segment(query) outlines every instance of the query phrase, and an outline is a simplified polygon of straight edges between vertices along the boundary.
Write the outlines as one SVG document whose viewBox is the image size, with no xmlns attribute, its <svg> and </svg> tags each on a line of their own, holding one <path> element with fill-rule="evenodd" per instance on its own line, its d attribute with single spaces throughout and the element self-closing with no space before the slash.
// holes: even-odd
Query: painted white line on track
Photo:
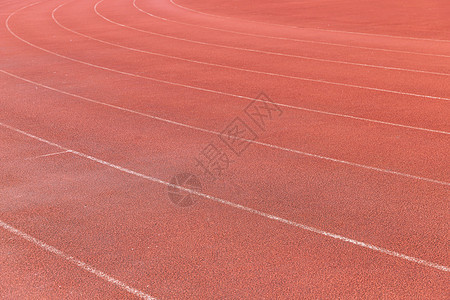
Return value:
<svg viewBox="0 0 450 300">
<path fill-rule="evenodd" d="M 27 158 L 24 160 L 31 160 L 41 158 L 47 157 L 54 156 L 67 153 L 69 152 L 66 150 L 64 151 L 63 151 L 52 153 L 41 155 Z"/>
<path fill-rule="evenodd" d="M 150 300 L 155 298 L 139 290 L 134 288 L 119 280 L 105 273 L 82 261 L 74 257 L 69 255 L 58 249 L 50 245 L 49 245 L 38 239 L 33 237 L 30 235 L 17 229 L 10 225 L 0 220 L 0 227 L 9 232 L 39 247 L 46 251 L 54 254 L 57 256 L 66 260 L 84 270 L 92 274 L 93 274 L 99 278 L 108 282 L 140 298 L 146 299 Z M 1 127 L 5 124 L 0 123 Z M 42 139 L 37 138 L 38 140 L 43 141 Z M 54 145 L 53 143 L 49 143 L 47 144 Z M 4 126 L 7 128 L 12 128 Z"/>
<path fill-rule="evenodd" d="M 430 56 L 437 57 L 450 58 L 450 55 L 438 54 L 427 53 L 410 51 L 402 50 L 397 50 L 382 48 L 367 47 L 336 43 L 315 41 L 312 40 L 298 39 L 282 37 L 269 36 L 265 35 L 257 34 L 246 33 L 237 31 L 228 30 L 205 26 L 173 20 L 157 16 L 150 13 L 146 11 L 141 9 L 135 5 L 134 5 L 137 9 L 147 14 L 160 19 L 170 22 L 186 25 L 194 27 L 203 28 L 216 31 L 225 32 L 241 35 L 257 37 L 270 39 L 281 40 L 285 40 L 306 43 L 318 44 L 350 48 L 370 50 L 388 52 L 400 53 L 417 55 Z"/>
<path fill-rule="evenodd" d="M 424 181 L 442 185 L 450 186 L 450 183 L 429 178 L 412 175 L 395 171 L 361 164 L 337 159 L 324 156 L 301 151 L 254 140 L 241 139 L 241 140 L 254 144 L 278 150 L 284 151 L 318 159 L 320 159 L 351 166 L 384 173 L 405 177 L 416 180 Z M 218 135 L 223 135 L 222 133 L 174 121 L 166 119 L 118 106 L 109 104 L 85 97 L 74 94 L 54 88 L 32 81 L 2 70 L 0 72 L 1 72 L 16 78 L 36 85 L 45 88 L 80 99 L 86 101 L 113 108 L 160 121 L 187 128 L 200 131 L 211 134 Z"/>
<path fill-rule="evenodd" d="M 450 135 L 450 132 L 445 131 L 426 128 L 401 124 L 390 122 L 371 119 L 350 115 L 336 113 L 319 110 L 313 109 L 297 106 L 280 103 L 277 103 L 277 105 L 287 108 L 291 109 L 304 111 L 333 116 L 338 117 L 346 118 L 360 121 L 364 122 L 368 122 L 385 125 L 421 131 L 441 134 Z M 4 73 L 12 76 L 32 83 L 37 85 L 41 85 L 39 83 L 25 79 L 21 77 L 5 71 L 0 69 L 0 71 Z M 249 97 L 243 99 L 254 100 L 259 102 L 271 104 L 269 102 L 261 99 L 256 99 Z"/>
<path fill-rule="evenodd" d="M 339 30 L 328 29 L 322 28 L 302 27 L 286 25 L 281 24 L 269 23 L 257 21 L 240 19 L 232 17 L 215 15 L 213 14 L 206 13 L 199 11 L 177 4 L 174 0 L 169 1 L 176 6 L 185 10 L 191 11 L 196 13 L 214 17 L 216 18 L 229 19 L 241 21 L 266 25 L 273 26 L 289 28 L 298 29 L 304 29 L 320 31 L 339 33 L 351 34 L 367 36 L 386 37 L 400 39 L 418 40 L 422 41 L 445 42 L 450 42 L 450 40 L 439 39 L 425 38 L 413 37 L 393 35 L 381 34 L 372 33 L 358 32 Z"/>
<path fill-rule="evenodd" d="M 57 144 L 31 134 L 16 128 L 0 122 L 0 126 L 22 134 L 29 137 L 51 145 L 57 145 L 58 148 L 64 149 L 76 155 L 131 175 L 170 187 L 173 187 L 209 200 L 253 214 L 288 225 L 292 226 L 311 232 L 324 236 L 348 243 L 377 252 L 404 260 L 417 264 L 433 268 L 445 272 L 449 272 L 450 268 L 439 264 L 414 257 L 363 242 L 325 231 L 306 225 L 292 221 L 270 214 L 254 209 L 232 202 L 213 196 L 200 192 L 170 183 L 166 181 L 143 174 L 111 163 L 77 151 L 69 149 Z M 103 279 L 107 279 L 110 277 L 106 277 Z"/>
<path fill-rule="evenodd" d="M 344 61 L 316 58 L 307 56 L 287 54 L 275 52 L 253 49 L 229 46 L 221 44 L 202 42 L 194 40 L 181 38 L 176 37 L 139 29 L 115 22 L 107 18 L 100 13 L 98 11 L 97 5 L 104 1 L 102 0 L 94 5 L 94 10 L 100 17 L 113 24 L 130 29 L 165 38 L 179 40 L 186 42 L 199 44 L 203 45 L 248 52 L 277 56 L 285 57 L 308 60 L 330 63 L 337 64 L 342 64 L 363 67 L 380 69 L 398 71 L 445 76 L 450 76 L 450 73 L 428 71 L 396 67 L 392 67 L 350 62 Z M 231 67 L 229 66 L 198 61 L 196 61 L 179 57 L 161 54 L 123 46 L 123 47 L 145 53 L 156 55 L 162 55 L 167 57 L 189 61 L 204 64 L 212 65 L 222 67 Z M 113 45 L 122 46 L 122 45 L 112 43 L 89 36 L 68 28 L 59 23 L 64 28 L 77 34 L 79 34 L 95 40 Z M 233 68 L 236 69 L 265 74 L 272 74 L 272 73 L 268 73 L 239 68 Z M 283 74 L 273 73 L 273 75 L 278 76 Z M 59 6 L 55 11 L 65 4 Z"/>
</svg>

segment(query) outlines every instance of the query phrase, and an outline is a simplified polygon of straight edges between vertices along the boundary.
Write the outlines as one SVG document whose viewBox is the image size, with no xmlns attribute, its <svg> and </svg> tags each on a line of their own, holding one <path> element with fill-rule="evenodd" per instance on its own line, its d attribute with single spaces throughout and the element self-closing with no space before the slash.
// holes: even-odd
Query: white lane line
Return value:
<svg viewBox="0 0 450 300">
<path fill-rule="evenodd" d="M 281 103 L 277 103 L 277 105 L 290 109 L 305 111 L 315 113 L 338 117 L 346 118 L 350 119 L 364 122 L 368 122 L 385 125 L 387 126 L 391 126 L 421 131 L 441 134 L 450 135 L 450 132 L 445 131 L 426 128 L 395 123 L 390 122 L 371 119 L 355 116 L 324 111 L 306 108 L 304 107 L 290 105 Z M 51 89 L 52 88 L 24 78 L 8 72 L 0 69 L 0 71 L 6 74 L 25 81 Z M 260 99 L 247 98 L 259 102 L 270 104 L 269 101 L 265 101 Z M 63 92 L 58 90 L 56 91 Z"/>
<path fill-rule="evenodd" d="M 51 153 L 37 156 L 33 157 L 26 158 L 25 160 L 31 160 L 41 158 L 53 156 L 62 154 L 67 153 L 69 152 L 67 151 L 61 151 L 59 152 Z"/>
<path fill-rule="evenodd" d="M 56 248 L 47 244 L 40 240 L 28 234 L 17 229 L 10 225 L 0 220 L 0 227 L 9 232 L 23 239 L 36 245 L 44 250 L 54 254 L 57 256 L 66 260 L 84 270 L 96 276 L 101 279 L 106 281 L 138 297 L 145 299 L 157 299 L 135 288 L 131 287 L 125 283 L 105 273 L 82 261 L 72 256 L 71 256 Z M 0 123 L 1 126 L 5 125 Z M 41 141 L 43 139 L 37 139 Z"/>
<path fill-rule="evenodd" d="M 5 23 L 7 30 L 15 37 L 25 43 L 35 48 L 59 57 L 86 65 L 120 74 L 166 84 L 200 91 L 204 92 L 250 100 L 254 100 L 253 98 L 225 92 L 183 84 L 155 78 L 122 71 L 98 65 L 93 64 L 62 55 L 36 45 L 22 38 L 12 31 L 9 25 L 10 18 L 18 12 L 28 7 L 26 6 L 15 11 L 8 16 Z M 315 82 L 325 84 L 350 87 L 352 88 L 365 89 L 378 92 L 398 94 L 408 96 L 449 101 L 450 98 L 439 97 L 395 91 L 383 89 L 373 88 L 355 85 L 339 83 L 322 80 L 306 79 L 302 79 L 302 80 Z M 290 107 L 289 105 L 278 104 L 281 106 Z"/>
<path fill-rule="evenodd" d="M 443 76 L 450 76 L 450 73 L 428 71 L 394 67 L 383 66 L 335 60 L 316 58 L 307 56 L 286 54 L 275 52 L 230 46 L 219 44 L 204 42 L 176 37 L 139 29 L 122 24 L 111 20 L 102 15 L 98 11 L 97 5 L 103 1 L 103 0 L 95 4 L 94 10 L 100 17 L 113 24 L 133 30 L 170 39 L 180 40 L 186 42 L 210 46 L 255 53 L 300 59 L 324 62 L 338 64 L 352 65 L 356 66 L 381 69 L 399 71 L 418 73 L 429 74 Z M 195 61 L 179 57 L 166 55 L 127 47 L 126 48 L 137 51 L 154 55 L 162 55 L 166 57 L 194 62 L 198 63 L 230 68 L 230 66 L 208 63 L 199 61 Z M 64 29 L 71 31 L 77 34 L 82 35 L 95 40 L 117 46 L 123 46 L 102 40 L 93 38 L 93 37 L 82 34 L 76 31 L 63 26 L 59 23 Z M 272 74 L 268 73 L 238 68 L 233 68 L 236 69 L 265 74 Z M 67 3 L 64 3 L 55 9 L 55 11 Z M 274 73 L 275 77 L 282 74 Z"/>
<path fill-rule="evenodd" d="M 450 186 L 450 183 L 429 178 L 412 175 L 395 171 L 356 163 L 318 155 L 284 147 L 275 145 L 253 140 L 241 139 L 244 141 L 265 147 L 297 154 L 304 156 L 320 159 L 351 166 L 384 173 L 405 177 L 416 180 L 424 181 L 443 185 Z M 35 85 L 64 94 L 89 102 L 120 110 L 167 123 L 203 132 L 215 135 L 222 135 L 222 133 L 186 124 L 166 119 L 118 106 L 102 102 L 54 88 L 32 81 L 2 70 L 0 72 Z"/>
<path fill-rule="evenodd" d="M 358 246 L 378 252 L 417 264 L 437 269 L 445 272 L 449 272 L 450 268 L 439 264 L 414 257 L 363 242 L 325 231 L 306 225 L 292 221 L 270 214 L 254 209 L 210 195 L 170 183 L 163 180 L 146 175 L 140 173 L 111 163 L 77 151 L 66 148 L 58 144 L 59 148 L 64 149 L 76 155 L 123 172 L 132 175 L 157 183 L 162 184 L 169 187 L 173 187 L 184 191 L 222 204 L 228 206 L 256 215 L 302 229 L 311 232 Z M 6 128 L 29 137 L 51 145 L 56 145 L 55 143 L 48 141 L 16 128 L 0 122 L 0 125 Z"/>
<path fill-rule="evenodd" d="M 396 50 L 383 48 L 379 48 L 359 46 L 338 43 L 324 42 L 309 40 L 301 39 L 297 39 L 282 37 L 270 36 L 258 34 L 252 34 L 238 31 L 228 30 L 212 27 L 205 26 L 188 23 L 165 18 L 154 15 L 136 6 L 135 3 L 136 0 L 134 0 L 133 5 L 139 10 L 149 15 L 169 22 L 181 24 L 190 26 L 194 27 L 203 28 L 216 31 L 225 32 L 241 35 L 272 39 L 279 40 L 285 40 L 306 43 L 318 44 L 360 49 L 388 52 L 401 53 L 407 54 L 420 55 L 438 57 L 450 58 L 450 55 L 438 54 L 425 53 L 421 52 L 417 52 L 402 50 Z"/>
<path fill-rule="evenodd" d="M 286 25 L 281 24 L 269 23 L 258 21 L 241 19 L 232 17 L 215 15 L 213 14 L 206 13 L 189 8 L 178 4 L 173 1 L 175 0 L 170 0 L 171 3 L 176 6 L 185 10 L 191 11 L 200 14 L 210 16 L 221 19 L 228 19 L 248 22 L 250 23 L 254 23 L 266 25 L 273 26 L 298 29 L 304 29 L 320 31 L 339 33 L 352 34 L 368 36 L 385 37 L 401 39 L 418 40 L 423 41 L 446 42 L 450 42 L 450 40 L 439 39 L 423 38 L 403 36 L 394 35 L 380 34 L 360 32 L 355 32 L 349 31 L 328 29 L 322 28 L 302 27 Z"/>
</svg>

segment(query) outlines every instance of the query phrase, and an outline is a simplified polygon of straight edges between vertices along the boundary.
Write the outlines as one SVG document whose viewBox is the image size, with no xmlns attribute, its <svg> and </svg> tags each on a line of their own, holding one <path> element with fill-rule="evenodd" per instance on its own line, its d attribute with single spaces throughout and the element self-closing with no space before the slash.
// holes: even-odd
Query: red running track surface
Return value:
<svg viewBox="0 0 450 300">
<path fill-rule="evenodd" d="M 0 272 L 0 296 L 7 299 L 64 298 L 126 299 L 135 297 L 164 299 L 246 298 L 400 298 L 447 299 L 449 294 L 448 222 L 449 218 L 450 149 L 450 43 L 448 19 L 444 17 L 450 6 L 444 1 L 414 1 L 403 5 L 382 1 L 315 1 L 95 0 L 59 2 L 4 1 L 0 3 L 0 92 Z M 204 174 L 196 161 L 215 148 L 222 153 L 210 170 L 218 179 Z M 224 129 L 246 129 L 245 139 L 234 141 L 235 153 L 224 142 L 234 132 Z M 191 174 L 187 183 L 178 174 Z M 172 202 L 178 196 L 186 202 Z"/>
</svg>

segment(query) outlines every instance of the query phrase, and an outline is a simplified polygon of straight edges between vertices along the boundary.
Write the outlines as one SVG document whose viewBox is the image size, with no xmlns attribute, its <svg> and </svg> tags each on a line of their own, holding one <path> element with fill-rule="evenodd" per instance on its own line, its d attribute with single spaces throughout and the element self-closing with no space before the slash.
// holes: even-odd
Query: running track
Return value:
<svg viewBox="0 0 450 300">
<path fill-rule="evenodd" d="M 427 8 L 427 1 L 416 0 L 393 22 L 396 6 L 388 14 L 349 2 L 311 6 L 313 13 L 306 14 L 292 1 L 253 1 L 155 0 L 11 1 L 0 2 L 0 154 L 0 296 L 7 299 L 38 298 L 178 298 L 397 298 L 448 299 L 449 265 L 448 247 L 450 139 L 450 40 L 448 20 L 439 15 L 450 9 L 445 2 Z M 216 182 L 202 181 L 202 191 L 180 188 L 195 195 L 196 204 L 179 208 L 168 199 L 167 191 L 171 178 L 178 173 L 197 171 L 193 159 L 237 116 L 243 117 L 243 109 L 263 90 L 283 112 L 269 123 Z M 331 19 L 333 9 L 342 13 L 346 21 Z M 411 25 L 411 12 L 420 14 Z"/>
</svg>

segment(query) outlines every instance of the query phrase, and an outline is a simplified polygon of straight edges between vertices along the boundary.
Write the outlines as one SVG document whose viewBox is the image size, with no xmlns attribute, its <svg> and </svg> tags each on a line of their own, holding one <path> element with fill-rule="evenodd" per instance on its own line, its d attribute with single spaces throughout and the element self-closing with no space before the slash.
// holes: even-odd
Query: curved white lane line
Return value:
<svg viewBox="0 0 450 300">
<path fill-rule="evenodd" d="M 176 185 L 163 180 L 140 173 L 111 163 L 94 157 L 87 154 L 70 149 L 44 139 L 6 124 L 0 122 L 0 126 L 24 135 L 28 137 L 57 147 L 66 150 L 71 153 L 78 156 L 134 176 L 167 186 L 175 188 L 221 204 L 247 212 L 259 216 L 301 229 L 307 231 L 348 243 L 377 252 L 411 262 L 417 264 L 433 268 L 445 272 L 449 272 L 450 268 L 439 264 L 414 257 L 363 242 L 332 233 L 306 225 L 292 221 L 267 213 L 226 200 L 200 192 Z M 6 229 L 17 234 L 13 228 L 8 228 L 3 221 L 0 225 Z M 84 265 L 79 265 L 78 260 L 72 261 L 81 267 Z M 33 238 L 30 241 L 37 243 L 38 241 Z M 62 252 L 58 250 L 57 254 L 62 256 Z M 51 252 L 51 248 L 46 250 Z M 92 270 L 87 270 L 91 272 Z M 69 259 L 63 256 L 64 258 Z"/>
<path fill-rule="evenodd" d="M 171 3 L 176 6 L 185 10 L 191 11 L 200 14 L 210 16 L 217 18 L 228 19 L 260 24 L 281 27 L 297 29 L 304 29 L 320 31 L 339 33 L 351 34 L 368 36 L 385 37 L 401 39 L 405 39 L 425 41 L 444 42 L 450 42 L 450 40 L 423 38 L 403 36 L 391 35 L 370 33 L 346 31 L 342 30 L 337 30 L 321 28 L 303 27 L 294 26 L 279 24 L 262 22 L 260 21 L 249 20 L 231 17 L 217 15 L 206 13 L 189 8 L 176 3 L 174 0 L 170 0 Z"/>
<path fill-rule="evenodd" d="M 210 43 L 176 37 L 139 29 L 136 31 L 144 32 L 149 34 L 171 39 L 181 40 L 182 41 L 204 45 L 229 49 L 263 54 L 270 55 L 294 58 L 308 60 L 331 63 L 357 66 L 382 69 L 389 70 L 410 72 L 436 75 L 443 76 L 450 76 L 450 73 L 428 71 L 395 67 L 383 66 L 368 64 L 343 61 L 326 59 L 316 58 L 307 56 L 286 54 L 282 53 L 267 51 L 246 48 L 229 46 L 221 44 Z M 98 11 L 97 5 L 104 1 L 102 0 L 96 3 L 94 7 L 94 12 L 102 18 L 111 23 L 123 27 L 134 30 L 137 28 L 132 27 L 119 23 L 113 21 L 105 17 L 100 13 Z M 221 66 L 223 65 L 212 64 L 211 65 Z M 66 4 L 67 3 L 63 3 L 60 7 Z M 277 73 L 273 73 L 277 75 L 282 75 Z M 147 52 L 152 54 L 155 52 Z M 175 56 L 167 56 L 171 57 L 175 58 Z M 72 31 L 78 34 L 78 32 Z M 204 63 L 203 61 L 198 63 Z"/>
<path fill-rule="evenodd" d="M 90 273 L 93 274 L 99 278 L 108 282 L 140 298 L 150 300 L 157 299 L 137 289 L 132 287 L 121 281 L 103 272 L 80 260 L 72 256 L 71 256 L 56 248 L 47 244 L 44 242 L 0 220 L 0 227 L 9 232 L 39 247 L 48 252 L 52 253 L 61 258 Z M 11 130 L 15 131 L 19 133 L 24 133 L 14 128 L 0 122 L 0 125 Z M 48 144 L 52 144 L 60 148 L 60 146 L 39 138 L 30 135 L 26 135 Z M 67 148 L 65 151 L 70 152 Z"/>
<path fill-rule="evenodd" d="M 279 146 L 254 140 L 241 139 L 244 141 L 265 147 L 297 154 L 317 159 L 319 159 L 347 165 L 354 167 L 362 168 L 373 171 L 396 175 L 422 181 L 426 181 L 443 185 L 450 186 L 450 183 L 433 179 L 413 175 L 380 168 L 360 164 L 319 155 Z M 65 91 L 50 87 L 24 78 L 0 69 L 1 72 L 10 76 L 35 85 L 70 96 L 89 102 L 101 105 L 134 114 L 160 121 L 174 125 L 183 127 L 207 133 L 215 135 L 221 135 L 221 133 L 219 132 L 202 128 L 162 118 L 152 115 L 136 111 L 126 108 L 106 103 L 89 98 L 70 93 Z"/>
<path fill-rule="evenodd" d="M 378 51 L 388 52 L 409 54 L 429 56 L 437 57 L 450 58 L 450 55 L 439 54 L 435 54 L 419 52 L 399 50 L 388 49 L 384 48 L 366 47 L 362 46 L 356 46 L 345 44 L 326 42 L 315 41 L 311 40 L 297 39 L 282 37 L 270 36 L 257 34 L 253 34 L 242 32 L 222 29 L 218 28 L 199 25 L 178 21 L 157 16 L 150 13 L 140 8 L 135 4 L 137 0 L 134 0 L 133 5 L 139 10 L 144 13 L 156 18 L 170 22 L 175 23 L 186 25 L 194 27 L 203 28 L 216 31 L 225 32 L 241 35 L 272 39 L 281 40 L 285 40 L 306 43 L 318 44 L 334 46 L 345 47 L 359 49 Z"/>
</svg>

